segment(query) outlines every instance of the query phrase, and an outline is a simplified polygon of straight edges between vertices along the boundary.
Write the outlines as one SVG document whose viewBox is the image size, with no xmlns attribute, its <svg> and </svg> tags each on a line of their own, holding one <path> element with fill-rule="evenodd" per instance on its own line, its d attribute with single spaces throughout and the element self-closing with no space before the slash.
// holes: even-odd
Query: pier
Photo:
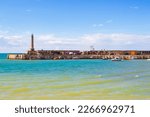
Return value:
<svg viewBox="0 0 150 117">
<path fill-rule="evenodd" d="M 52 60 L 69 59 L 113 59 L 117 57 L 125 60 L 138 59 L 150 59 L 150 50 L 92 50 L 88 51 L 72 50 L 35 50 L 34 45 L 34 36 L 32 33 L 31 38 L 31 46 L 30 50 L 27 51 L 27 53 L 17 54 L 8 54 L 8 57 L 6 58 L 13 60 Z"/>
</svg>

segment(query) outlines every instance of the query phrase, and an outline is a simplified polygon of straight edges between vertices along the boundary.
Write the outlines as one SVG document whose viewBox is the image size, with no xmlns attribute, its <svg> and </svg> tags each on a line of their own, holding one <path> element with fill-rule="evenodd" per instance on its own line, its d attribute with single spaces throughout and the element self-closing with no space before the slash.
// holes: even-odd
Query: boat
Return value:
<svg viewBox="0 0 150 117">
<path fill-rule="evenodd" d="M 102 58 L 102 60 L 108 60 L 108 58 Z"/>
<path fill-rule="evenodd" d="M 114 61 L 122 61 L 122 59 L 120 58 L 115 58 L 110 60 Z"/>
<path fill-rule="evenodd" d="M 150 59 L 146 59 L 149 61 L 150 61 Z"/>
</svg>

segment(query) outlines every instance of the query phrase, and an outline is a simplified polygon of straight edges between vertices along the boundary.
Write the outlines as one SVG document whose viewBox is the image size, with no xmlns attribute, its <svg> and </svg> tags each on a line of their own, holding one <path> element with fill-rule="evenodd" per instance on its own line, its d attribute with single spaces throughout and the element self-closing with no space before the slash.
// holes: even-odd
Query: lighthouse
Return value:
<svg viewBox="0 0 150 117">
<path fill-rule="evenodd" d="M 31 51 L 34 51 L 34 35 L 32 33 L 31 38 Z"/>
</svg>

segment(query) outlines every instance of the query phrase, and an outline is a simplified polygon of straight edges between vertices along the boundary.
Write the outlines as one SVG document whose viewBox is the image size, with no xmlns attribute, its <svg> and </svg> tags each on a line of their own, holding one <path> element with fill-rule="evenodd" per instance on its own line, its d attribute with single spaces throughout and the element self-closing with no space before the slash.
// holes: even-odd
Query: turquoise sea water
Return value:
<svg viewBox="0 0 150 117">
<path fill-rule="evenodd" d="M 31 61 L 31 60 L 26 61 L 22 60 L 6 60 L 6 54 L 0 54 L 0 99 L 71 99 L 130 99 L 150 99 L 150 61 L 144 60 L 135 60 L 119 62 L 113 62 L 110 60 L 35 60 Z"/>
</svg>

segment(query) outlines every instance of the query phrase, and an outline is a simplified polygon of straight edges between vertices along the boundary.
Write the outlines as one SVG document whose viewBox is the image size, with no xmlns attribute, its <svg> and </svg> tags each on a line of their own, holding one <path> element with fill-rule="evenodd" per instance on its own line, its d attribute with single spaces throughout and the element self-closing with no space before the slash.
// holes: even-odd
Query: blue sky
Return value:
<svg viewBox="0 0 150 117">
<path fill-rule="evenodd" d="M 35 33 L 35 41 L 36 49 L 70 49 L 89 50 L 91 45 L 92 45 L 97 49 L 135 49 L 141 50 L 146 49 L 150 49 L 149 45 L 150 45 L 150 0 L 0 0 L 0 52 L 26 52 L 30 47 L 30 37 L 31 33 Z"/>
</svg>

